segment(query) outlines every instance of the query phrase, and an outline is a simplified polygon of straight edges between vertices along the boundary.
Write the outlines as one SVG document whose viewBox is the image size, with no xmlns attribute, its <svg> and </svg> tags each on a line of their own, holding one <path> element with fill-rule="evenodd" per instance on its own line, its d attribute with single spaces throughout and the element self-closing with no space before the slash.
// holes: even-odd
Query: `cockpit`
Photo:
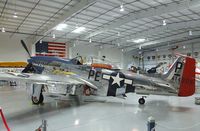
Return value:
<svg viewBox="0 0 200 131">
<path fill-rule="evenodd" d="M 76 65 L 83 65 L 83 61 L 82 56 L 78 56 L 72 59 L 71 60 L 72 63 Z"/>
</svg>

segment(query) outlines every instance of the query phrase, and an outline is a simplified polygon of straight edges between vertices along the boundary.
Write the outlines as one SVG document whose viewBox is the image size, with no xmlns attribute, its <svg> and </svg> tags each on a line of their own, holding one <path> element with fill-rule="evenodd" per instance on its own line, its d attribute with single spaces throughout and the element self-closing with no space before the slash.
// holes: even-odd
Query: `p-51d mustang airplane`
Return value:
<svg viewBox="0 0 200 131">
<path fill-rule="evenodd" d="M 34 104 L 39 104 L 43 102 L 43 94 L 60 99 L 59 98 L 65 97 L 69 95 L 78 96 L 87 96 L 91 95 L 96 96 L 126 96 L 125 94 L 130 92 L 134 92 L 138 94 L 145 95 L 153 94 L 160 95 L 168 95 L 179 96 L 184 97 L 193 95 L 195 92 L 195 60 L 194 58 L 179 56 L 170 68 L 168 72 L 163 75 L 152 77 L 137 74 L 129 72 L 115 71 L 102 69 L 101 71 L 97 70 L 90 70 L 88 79 L 81 76 L 75 75 L 66 75 L 68 76 L 54 75 L 33 74 L 27 73 L 0 73 L 0 80 L 20 80 L 26 82 L 28 87 L 32 88 L 32 100 Z M 141 104 L 145 103 L 144 96 L 137 101 Z M 95 81 L 91 80 L 93 77 Z M 55 90 L 56 87 L 60 87 L 58 88 Z"/>
</svg>

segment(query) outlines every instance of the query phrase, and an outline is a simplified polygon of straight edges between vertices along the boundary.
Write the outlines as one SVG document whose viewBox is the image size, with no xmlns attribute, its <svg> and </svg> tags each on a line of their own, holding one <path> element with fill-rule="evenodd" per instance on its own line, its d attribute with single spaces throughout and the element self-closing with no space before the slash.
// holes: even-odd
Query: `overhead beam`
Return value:
<svg viewBox="0 0 200 131">
<path fill-rule="evenodd" d="M 170 43 L 169 47 L 167 44 L 168 49 L 169 48 L 172 47 L 176 45 L 180 45 L 178 46 L 183 45 L 190 43 L 191 44 L 196 44 L 200 42 L 200 38 L 194 38 L 196 39 L 184 40 L 186 41 L 176 42 Z M 157 48 L 160 50 L 166 47 L 167 46 L 159 45 L 157 47 L 153 47 L 154 49 Z M 139 51 L 138 49 L 133 49 L 135 50 L 127 51 L 126 52 L 126 53 L 130 53 L 138 50 Z M 144 50 L 146 51 L 151 48 L 146 48 Z"/>
<path fill-rule="evenodd" d="M 1 11 L 0 18 L 1 18 L 3 14 L 7 4 L 8 0 L 5 1 L 7 2 L 5 2 L 2 10 Z"/>
<path fill-rule="evenodd" d="M 173 42 L 168 44 L 162 44 L 164 43 L 156 45 L 153 47 L 153 49 L 157 49 L 160 51 L 162 49 L 166 49 L 166 47 L 169 48 L 171 48 L 177 45 L 180 46 L 180 45 L 184 45 L 189 43 L 190 44 L 199 43 L 200 41 L 200 37 L 196 38 L 194 38 L 186 40 L 182 40 L 177 42 Z M 151 47 L 148 47 L 142 50 L 147 50 L 152 49 Z"/>
<path fill-rule="evenodd" d="M 94 32 L 90 34 L 85 36 L 84 39 L 87 39 L 97 35 L 106 31 L 111 30 L 127 23 L 131 22 L 135 20 L 139 20 L 140 19 L 153 17 L 155 16 L 159 16 L 164 14 L 168 14 L 172 12 L 175 12 L 188 9 L 195 8 L 200 6 L 200 1 L 198 0 L 183 0 L 185 1 L 175 2 L 155 7 L 156 8 L 149 8 L 149 9 L 136 12 L 131 13 L 125 17 L 121 18 L 118 19 L 113 22 L 109 23 L 110 24 L 103 27 L 103 28 Z"/>
<path fill-rule="evenodd" d="M 43 34 L 43 37 L 40 36 L 36 36 L 32 38 L 33 42 L 33 44 L 34 44 L 41 39 L 50 33 L 53 28 L 55 27 L 59 24 L 63 22 L 68 18 L 72 16 L 74 14 L 82 10 L 92 4 L 96 2 L 96 0 L 80 0 L 80 2 L 79 2 L 71 8 L 69 9 L 71 10 L 68 10 L 59 18 L 53 23 L 42 31 L 41 32 L 37 32 L 37 34 Z"/>
<path fill-rule="evenodd" d="M 160 40 L 150 41 L 152 42 L 147 42 L 143 44 L 139 45 L 142 47 L 156 44 L 161 43 L 162 43 L 175 40 L 180 39 L 185 37 L 189 37 L 189 33 L 188 32 L 184 32 L 186 33 L 179 34 L 164 38 Z M 193 36 L 195 36 L 200 35 L 200 31 L 194 31 L 192 32 Z"/>
<path fill-rule="evenodd" d="M 152 42 L 146 42 L 139 45 L 132 45 L 135 47 L 126 47 L 129 48 L 125 51 L 129 51 L 128 52 L 132 50 L 140 48 L 139 47 L 139 46 L 143 47 L 157 44 L 162 43 L 164 43 L 170 41 L 181 39 L 185 37 L 189 37 L 189 36 L 188 32 L 186 32 L 184 33 L 175 35 L 168 37 L 166 37 L 160 40 L 150 41 Z M 194 31 L 192 32 L 193 36 L 200 36 L 200 31 Z"/>
<path fill-rule="evenodd" d="M 137 33 L 124 37 L 124 38 L 112 41 L 113 42 L 127 43 L 127 40 L 135 39 L 144 38 L 149 38 L 147 37 L 153 34 L 159 34 L 167 30 L 168 31 L 178 30 L 186 28 L 190 28 L 199 27 L 200 20 L 195 20 L 197 21 L 192 20 L 194 21 L 189 21 L 185 22 L 175 23 L 169 24 L 165 26 L 159 26 L 152 29 L 147 30 Z"/>
</svg>

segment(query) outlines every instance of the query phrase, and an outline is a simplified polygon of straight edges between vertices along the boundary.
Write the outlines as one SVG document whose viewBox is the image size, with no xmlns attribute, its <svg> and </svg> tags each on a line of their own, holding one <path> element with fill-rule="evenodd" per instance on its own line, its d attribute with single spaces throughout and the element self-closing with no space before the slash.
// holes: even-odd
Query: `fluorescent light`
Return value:
<svg viewBox="0 0 200 131">
<path fill-rule="evenodd" d="M 15 18 L 19 17 L 17 15 L 13 15 L 14 19 Z"/>
<path fill-rule="evenodd" d="M 124 10 L 123 4 L 121 4 L 120 7 L 120 11 L 123 12 Z"/>
<path fill-rule="evenodd" d="M 139 39 L 132 40 L 132 42 L 137 43 L 141 43 L 145 41 L 147 39 L 141 38 Z"/>
<path fill-rule="evenodd" d="M 163 26 L 165 26 L 167 24 L 165 19 L 164 21 L 163 19 Z"/>
<path fill-rule="evenodd" d="M 190 29 L 189 34 L 190 36 L 193 35 L 191 30 Z"/>
<path fill-rule="evenodd" d="M 89 42 L 90 44 L 92 41 L 90 37 Z"/>
<path fill-rule="evenodd" d="M 53 38 L 54 40 L 56 36 L 54 35 L 56 34 L 53 34 Z"/>
<path fill-rule="evenodd" d="M 16 11 L 13 16 L 15 18 L 17 18 L 18 17 Z"/>
<path fill-rule="evenodd" d="M 2 31 L 3 32 L 5 32 L 5 28 L 3 26 Z"/>
<path fill-rule="evenodd" d="M 124 52 L 124 49 L 120 50 L 123 52 Z"/>
<path fill-rule="evenodd" d="M 184 49 L 187 47 L 183 46 L 183 50 Z"/>
<path fill-rule="evenodd" d="M 81 33 L 82 32 L 87 28 L 83 27 L 79 27 L 77 28 L 71 32 L 75 33 Z"/>
<path fill-rule="evenodd" d="M 78 123 L 80 122 L 79 119 L 75 120 L 74 123 L 75 126 L 80 124 Z"/>
<path fill-rule="evenodd" d="M 144 38 L 141 38 L 137 39 L 132 39 L 126 41 L 128 42 L 141 43 L 146 41 L 146 39 Z"/>
<path fill-rule="evenodd" d="M 63 29 L 67 27 L 67 24 L 62 23 L 56 26 L 56 30 L 62 31 Z"/>
</svg>

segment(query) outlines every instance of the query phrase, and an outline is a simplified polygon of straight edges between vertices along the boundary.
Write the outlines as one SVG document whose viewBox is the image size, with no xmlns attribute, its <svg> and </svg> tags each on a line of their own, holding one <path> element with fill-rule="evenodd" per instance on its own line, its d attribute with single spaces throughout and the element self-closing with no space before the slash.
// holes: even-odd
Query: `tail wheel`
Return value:
<svg viewBox="0 0 200 131">
<path fill-rule="evenodd" d="M 145 99 L 143 98 L 141 98 L 138 100 L 139 104 L 143 105 L 145 103 Z"/>
<path fill-rule="evenodd" d="M 90 88 L 86 85 L 84 88 L 84 95 L 89 96 L 90 96 L 91 92 Z"/>
<path fill-rule="evenodd" d="M 44 99 L 43 95 L 44 94 L 40 93 L 39 100 L 37 97 L 33 96 L 32 96 L 31 100 L 32 98 L 32 102 L 34 105 L 38 105 L 43 103 Z"/>
</svg>

